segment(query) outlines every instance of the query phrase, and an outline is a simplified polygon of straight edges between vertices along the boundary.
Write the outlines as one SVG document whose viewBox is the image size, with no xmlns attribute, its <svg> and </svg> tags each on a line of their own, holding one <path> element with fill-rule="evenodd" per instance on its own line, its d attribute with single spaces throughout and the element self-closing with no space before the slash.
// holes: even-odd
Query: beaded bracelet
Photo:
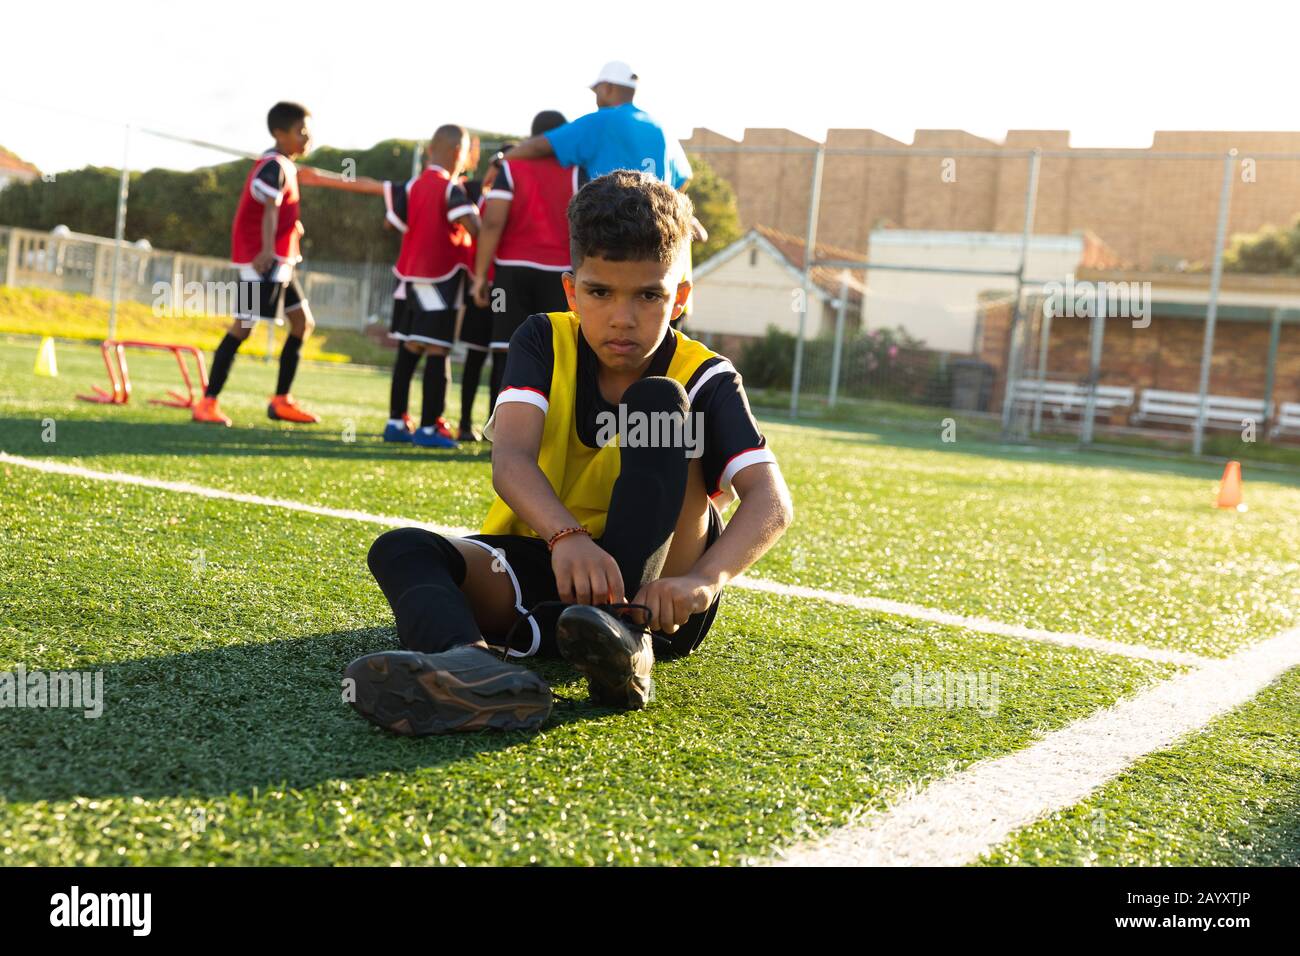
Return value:
<svg viewBox="0 0 1300 956">
<path fill-rule="evenodd" d="M 579 533 L 591 536 L 590 532 L 585 527 L 579 526 L 560 529 L 548 539 L 548 551 L 553 551 L 555 544 L 561 539 L 572 534 Z"/>
</svg>

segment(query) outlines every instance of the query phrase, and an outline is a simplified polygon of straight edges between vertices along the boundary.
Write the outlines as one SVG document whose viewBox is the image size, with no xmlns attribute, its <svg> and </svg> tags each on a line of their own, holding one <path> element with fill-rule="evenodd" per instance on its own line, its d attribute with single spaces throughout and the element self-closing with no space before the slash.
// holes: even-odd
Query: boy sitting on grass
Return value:
<svg viewBox="0 0 1300 956">
<path fill-rule="evenodd" d="M 590 695 L 598 704 L 629 709 L 644 707 L 651 697 L 653 657 L 687 655 L 702 641 L 716 614 L 722 588 L 762 556 L 792 522 L 793 509 L 784 479 L 751 414 L 740 377 L 729 361 L 670 327 L 691 292 L 679 264 L 691 230 L 691 202 L 664 182 L 622 169 L 588 182 L 568 208 L 573 270 L 563 278 L 570 311 L 531 315 L 511 338 L 503 386 L 486 433 L 493 441 L 493 485 L 497 494 L 480 534 L 451 539 L 417 527 L 387 531 L 369 550 L 369 567 L 393 610 L 403 649 L 362 656 L 347 667 L 353 705 L 366 719 L 399 734 L 426 734 L 485 729 L 536 730 L 550 714 L 553 694 L 540 676 L 508 659 L 558 653 L 587 678 Z M 710 499 L 733 487 L 741 502 L 726 528 Z"/>
</svg>

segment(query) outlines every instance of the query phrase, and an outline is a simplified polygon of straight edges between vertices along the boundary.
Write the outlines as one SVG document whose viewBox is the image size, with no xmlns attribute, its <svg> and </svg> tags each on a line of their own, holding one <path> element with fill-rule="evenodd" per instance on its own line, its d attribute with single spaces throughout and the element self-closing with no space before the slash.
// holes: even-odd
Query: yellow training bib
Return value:
<svg viewBox="0 0 1300 956">
<path fill-rule="evenodd" d="M 552 330 L 554 362 L 543 433 L 538 455 L 538 465 L 562 503 L 594 537 L 600 537 L 604 531 L 614 484 L 620 473 L 621 456 L 618 436 L 604 447 L 592 448 L 584 444 L 578 435 L 575 411 L 577 384 L 579 318 L 574 312 L 554 312 L 548 314 Z M 667 375 L 685 388 L 700 365 L 718 354 L 671 328 L 668 333 L 677 339 Z M 540 537 L 497 494 L 481 527 L 481 533 Z"/>
</svg>

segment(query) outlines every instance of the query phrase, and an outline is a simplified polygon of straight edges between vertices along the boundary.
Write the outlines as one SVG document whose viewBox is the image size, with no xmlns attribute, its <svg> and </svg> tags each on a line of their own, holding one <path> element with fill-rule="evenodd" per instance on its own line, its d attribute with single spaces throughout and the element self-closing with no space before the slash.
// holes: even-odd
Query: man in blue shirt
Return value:
<svg viewBox="0 0 1300 956">
<path fill-rule="evenodd" d="M 611 61 L 604 66 L 591 87 L 596 96 L 597 110 L 543 134 L 526 139 L 507 153 L 509 159 L 530 159 L 554 156 L 562 166 L 580 166 L 589 180 L 619 169 L 638 171 L 662 180 L 680 192 L 685 192 L 693 171 L 679 141 L 668 136 L 654 119 L 633 104 L 638 77 L 625 62 Z M 692 217 L 692 237 L 694 241 L 705 242 L 709 235 L 697 218 Z M 689 243 L 684 254 L 684 278 L 689 280 L 692 273 Z M 687 302 L 684 312 L 674 323 L 684 322 L 693 308 L 693 296 Z"/>
<path fill-rule="evenodd" d="M 678 140 L 669 137 L 654 119 L 633 104 L 638 78 L 626 63 L 614 61 L 605 65 L 591 87 L 596 96 L 598 110 L 541 135 L 524 140 L 508 154 L 511 159 L 539 158 L 553 155 L 563 166 L 581 166 L 590 179 L 619 169 L 629 169 L 642 172 L 664 181 L 679 191 L 685 191 L 693 172 Z"/>
</svg>

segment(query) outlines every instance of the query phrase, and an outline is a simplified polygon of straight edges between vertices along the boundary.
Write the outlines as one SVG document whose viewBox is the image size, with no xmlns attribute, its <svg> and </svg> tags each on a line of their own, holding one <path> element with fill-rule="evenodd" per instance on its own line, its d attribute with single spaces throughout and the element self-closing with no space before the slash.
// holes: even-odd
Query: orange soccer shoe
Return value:
<svg viewBox="0 0 1300 956">
<path fill-rule="evenodd" d="M 231 420 L 220 411 L 216 397 L 203 396 L 193 408 L 192 420 L 196 422 L 218 424 L 230 427 L 232 424 Z"/>
<path fill-rule="evenodd" d="M 268 406 L 267 411 L 269 419 L 308 424 L 314 424 L 319 422 L 319 417 L 306 411 L 295 403 L 289 394 L 273 396 Z"/>
</svg>

